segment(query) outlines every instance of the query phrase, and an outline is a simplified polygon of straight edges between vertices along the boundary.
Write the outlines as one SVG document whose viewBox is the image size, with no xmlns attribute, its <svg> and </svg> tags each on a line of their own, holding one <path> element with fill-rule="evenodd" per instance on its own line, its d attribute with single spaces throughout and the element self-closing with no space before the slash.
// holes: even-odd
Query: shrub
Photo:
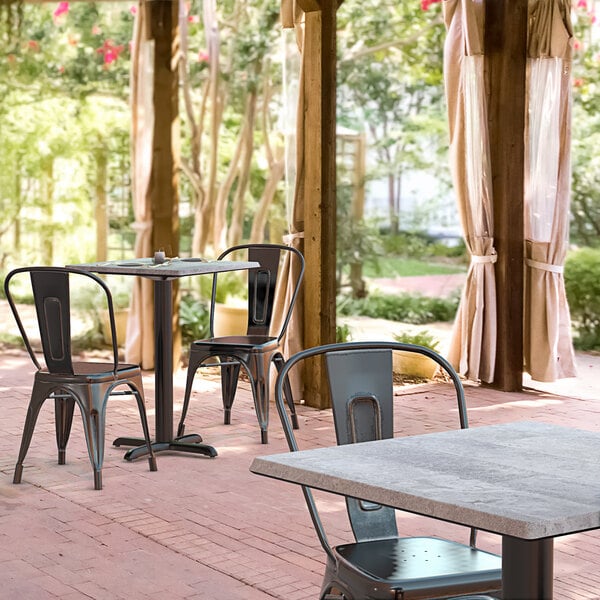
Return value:
<svg viewBox="0 0 600 600">
<path fill-rule="evenodd" d="M 409 333 L 405 332 L 393 334 L 393 337 L 395 341 L 404 343 L 413 344 L 426 347 L 434 351 L 438 351 L 439 341 L 431 334 L 425 330 L 417 333 Z"/>
<path fill-rule="evenodd" d="M 195 340 L 208 338 L 209 332 L 209 325 L 210 311 L 207 303 L 195 298 L 192 294 L 187 294 L 181 297 L 179 312 L 179 321 L 181 329 L 182 339 L 183 345 L 187 347 Z"/>
<path fill-rule="evenodd" d="M 440 321 L 452 321 L 457 311 L 459 300 L 458 294 L 447 298 L 439 298 L 407 294 L 397 294 L 397 295 L 374 293 L 365 298 L 355 299 L 345 296 L 338 300 L 338 311 L 340 315 L 351 316 L 364 316 L 414 324 L 422 324 Z"/>
<path fill-rule="evenodd" d="M 565 286 L 574 328 L 577 334 L 574 340 L 576 347 L 585 350 L 600 349 L 600 249 L 585 248 L 569 254 L 565 266 Z"/>
<path fill-rule="evenodd" d="M 340 324 L 336 326 L 336 343 L 343 343 L 348 342 L 352 340 L 352 332 L 351 327 L 347 324 Z"/>
</svg>

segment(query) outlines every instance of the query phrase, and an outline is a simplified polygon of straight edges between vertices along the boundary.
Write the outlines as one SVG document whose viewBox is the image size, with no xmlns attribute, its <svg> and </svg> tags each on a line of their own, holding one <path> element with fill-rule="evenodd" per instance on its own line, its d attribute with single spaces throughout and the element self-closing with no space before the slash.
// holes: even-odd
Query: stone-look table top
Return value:
<svg viewBox="0 0 600 600">
<path fill-rule="evenodd" d="M 209 274 L 229 271 L 246 270 L 259 267 L 259 263 L 251 261 L 228 261 L 208 260 L 200 258 L 172 258 L 161 264 L 155 264 L 153 258 L 138 258 L 127 260 L 109 261 L 69 265 L 69 266 L 96 273 L 134 275 L 156 279 L 167 279 L 202 274 Z"/>
<path fill-rule="evenodd" d="M 339 494 L 352 496 L 420 514 L 501 534 L 529 540 L 556 536 L 600 527 L 600 433 L 535 422 L 512 423 L 295 452 L 255 458 L 249 470 L 255 473 Z"/>
</svg>

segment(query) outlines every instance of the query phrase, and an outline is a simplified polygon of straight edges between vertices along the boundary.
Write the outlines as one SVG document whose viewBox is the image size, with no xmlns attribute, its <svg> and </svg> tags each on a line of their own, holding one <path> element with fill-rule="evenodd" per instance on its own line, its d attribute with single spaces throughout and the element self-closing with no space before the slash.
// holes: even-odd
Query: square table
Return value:
<svg viewBox="0 0 600 600">
<path fill-rule="evenodd" d="M 114 274 L 145 277 L 154 281 L 155 382 L 155 418 L 156 428 L 153 446 L 155 452 L 168 450 L 200 454 L 213 457 L 218 454 L 212 446 L 201 444 L 202 438 L 197 434 L 189 434 L 176 439 L 173 434 L 173 351 L 172 328 L 172 281 L 180 277 L 251 269 L 259 267 L 259 263 L 250 261 L 211 261 L 200 258 L 180 258 L 169 259 L 156 265 L 153 258 L 137 258 L 129 260 L 109 261 L 69 265 L 80 270 L 104 274 Z M 112 443 L 117 446 L 124 445 L 136 446 L 124 455 L 128 461 L 147 453 L 144 440 L 136 438 L 119 438 Z"/>
<path fill-rule="evenodd" d="M 503 600 L 552 599 L 553 577 L 553 537 L 600 528 L 600 433 L 535 422 L 512 423 L 330 447 L 255 458 L 250 468 L 255 473 L 377 503 L 502 535 L 503 573 Z"/>
</svg>

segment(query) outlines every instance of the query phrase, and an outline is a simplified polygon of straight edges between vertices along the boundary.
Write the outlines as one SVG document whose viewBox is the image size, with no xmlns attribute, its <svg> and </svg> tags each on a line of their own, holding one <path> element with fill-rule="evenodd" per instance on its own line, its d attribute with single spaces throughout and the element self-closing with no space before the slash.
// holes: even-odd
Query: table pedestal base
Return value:
<svg viewBox="0 0 600 600">
<path fill-rule="evenodd" d="M 203 438 L 197 434 L 189 434 L 164 442 L 155 441 L 151 444 L 155 453 L 167 451 L 180 452 L 204 455 L 213 458 L 217 456 L 217 452 L 215 448 L 209 445 L 200 443 Z M 130 461 L 139 458 L 148 454 L 148 450 L 144 439 L 120 437 L 114 440 L 113 445 L 118 447 L 122 446 L 135 446 L 126 452 L 124 459 Z"/>
<path fill-rule="evenodd" d="M 506 600 L 552 600 L 553 596 L 553 538 L 537 540 L 525 540 L 504 535 L 502 543 L 502 554 L 503 592 L 502 597 Z"/>
</svg>

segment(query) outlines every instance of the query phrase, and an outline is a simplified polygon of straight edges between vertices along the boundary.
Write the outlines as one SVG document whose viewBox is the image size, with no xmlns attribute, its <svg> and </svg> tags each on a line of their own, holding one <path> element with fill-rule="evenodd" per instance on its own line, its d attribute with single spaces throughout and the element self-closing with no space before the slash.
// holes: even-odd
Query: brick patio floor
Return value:
<svg viewBox="0 0 600 600">
<path fill-rule="evenodd" d="M 106 447 L 102 492 L 95 490 L 80 423 L 76 414 L 65 467 L 56 465 L 52 404 L 44 408 L 26 461 L 22 485 L 11 484 L 33 372 L 24 353 L 9 350 L 0 356 L 0 582 L 0 599 L 37 600 L 45 599 L 170 600 L 260 600 L 274 598 L 297 600 L 317 599 L 325 560 L 315 537 L 299 487 L 250 474 L 248 468 L 255 455 L 286 451 L 281 427 L 273 410 L 269 445 L 262 446 L 247 387 L 243 384 L 233 409 L 232 426 L 223 426 L 216 378 L 197 376 L 187 431 L 197 431 L 220 452 L 217 458 L 165 453 L 158 456 L 158 472 L 149 472 L 147 461 L 124 462 L 122 448 Z M 530 419 L 600 430 L 600 403 L 578 394 L 576 381 L 567 397 L 545 392 L 502 393 L 466 383 L 470 426 Z M 555 599 L 600 599 L 600 533 L 596 531 L 558 538 L 555 543 Z M 451 427 L 455 420 L 450 388 L 443 383 L 401 387 L 396 430 L 408 434 Z M 329 413 L 300 406 L 300 442 L 309 445 L 334 443 Z M 133 400 L 121 399 L 109 402 L 107 443 L 119 435 L 138 435 L 139 427 Z M 438 534 L 465 541 L 468 533 L 463 528 L 403 513 L 398 519 L 402 534 Z M 327 524 L 333 542 L 351 539 L 341 497 L 318 495 L 326 505 Z M 178 371 L 175 382 L 175 421 L 179 414 L 185 373 Z M 149 415 L 154 429 L 152 373 L 144 377 Z M 481 533 L 480 546 L 499 552 L 499 537 Z"/>
</svg>

